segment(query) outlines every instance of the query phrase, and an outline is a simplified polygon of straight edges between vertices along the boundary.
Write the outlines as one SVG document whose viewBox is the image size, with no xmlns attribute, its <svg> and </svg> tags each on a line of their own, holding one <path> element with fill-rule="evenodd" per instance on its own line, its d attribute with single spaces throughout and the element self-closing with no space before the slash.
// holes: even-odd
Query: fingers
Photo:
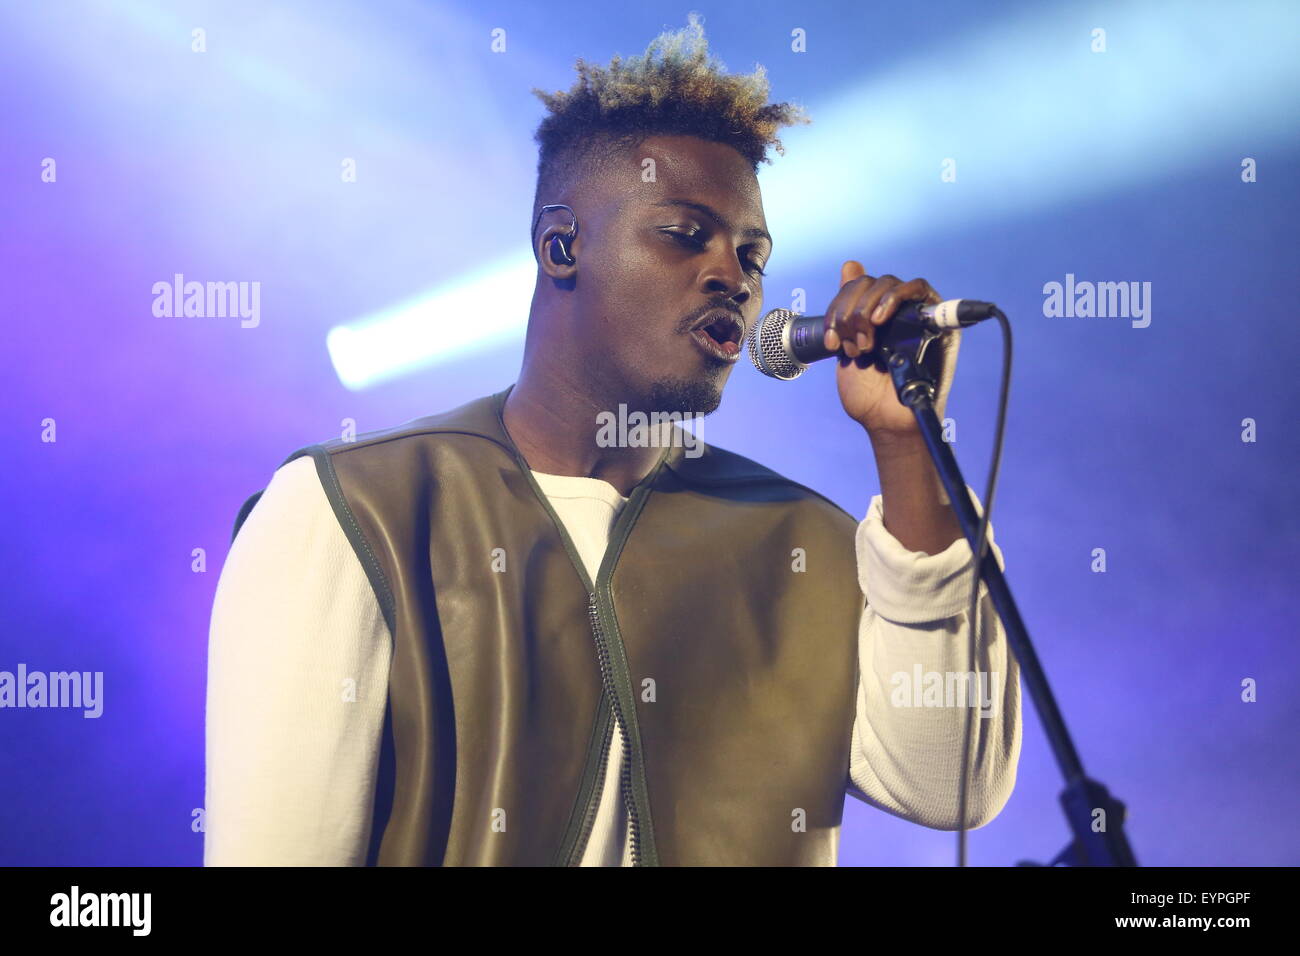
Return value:
<svg viewBox="0 0 1300 956">
<path fill-rule="evenodd" d="M 858 262 L 851 260 L 842 265 L 841 274 L 843 284 L 827 311 L 824 335 L 825 348 L 832 351 L 842 348 L 843 354 L 851 359 L 871 352 L 875 347 L 875 328 L 891 320 L 904 303 L 919 301 L 937 303 L 942 299 L 926 279 L 919 278 L 904 282 L 891 274 L 872 279 Z"/>
<path fill-rule="evenodd" d="M 896 280 L 888 289 L 882 286 L 885 279 L 895 279 L 891 275 L 878 280 L 877 286 L 859 304 L 860 311 L 867 316 L 869 324 L 874 327 L 889 321 L 904 303 L 917 301 L 930 302 L 941 301 L 939 296 L 925 279 L 915 279 L 905 283 Z"/>
<path fill-rule="evenodd" d="M 824 345 L 830 351 L 837 351 L 843 342 L 846 354 L 851 357 L 857 354 L 853 335 L 846 333 L 844 323 L 855 301 L 868 290 L 874 279 L 866 273 L 861 263 L 849 259 L 842 265 L 841 272 L 842 287 L 827 310 L 824 331 Z M 851 345 L 854 351 L 848 351 Z"/>
<path fill-rule="evenodd" d="M 880 312 L 880 304 L 888 297 L 893 298 L 894 290 L 904 286 L 900 279 L 892 275 L 886 275 L 879 278 L 856 304 L 855 310 L 850 316 L 848 322 L 848 332 L 855 336 L 860 353 L 870 352 L 874 347 L 874 332 L 876 323 L 873 318 Z"/>
<path fill-rule="evenodd" d="M 848 260 L 842 265 L 841 272 L 841 287 L 854 279 L 867 275 L 865 269 L 860 262 L 853 260 Z"/>
<path fill-rule="evenodd" d="M 840 290 L 844 300 L 834 315 L 836 331 L 843 345 L 843 353 L 851 359 L 871 352 L 874 348 L 874 327 L 869 319 L 882 298 L 901 283 L 897 276 L 887 275 L 873 280 L 865 276 L 846 290 Z M 843 294 L 851 289 L 851 295 Z"/>
<path fill-rule="evenodd" d="M 919 278 L 895 286 L 879 299 L 870 314 L 870 320 L 873 325 L 880 325 L 891 317 L 903 303 L 919 301 L 933 303 L 941 302 L 941 298 L 925 279 Z"/>
</svg>

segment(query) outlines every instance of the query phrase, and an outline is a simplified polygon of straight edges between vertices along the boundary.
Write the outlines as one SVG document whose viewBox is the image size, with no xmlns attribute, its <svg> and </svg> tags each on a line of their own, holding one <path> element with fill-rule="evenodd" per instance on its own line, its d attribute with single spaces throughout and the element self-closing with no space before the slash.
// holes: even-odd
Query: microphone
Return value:
<svg viewBox="0 0 1300 956">
<path fill-rule="evenodd" d="M 748 349 L 752 364 L 765 375 L 783 380 L 792 380 L 806 371 L 810 363 L 839 354 L 826 349 L 824 343 L 825 315 L 801 315 L 785 309 L 773 309 L 757 323 L 750 337 Z M 915 344 L 921 347 L 943 332 L 972 325 L 993 316 L 997 306 L 991 303 L 967 299 L 956 299 L 934 304 L 915 302 L 905 302 L 891 319 L 875 329 L 875 348 L 871 354 L 882 360 L 901 348 Z M 917 361 L 921 360 L 918 348 Z"/>
</svg>

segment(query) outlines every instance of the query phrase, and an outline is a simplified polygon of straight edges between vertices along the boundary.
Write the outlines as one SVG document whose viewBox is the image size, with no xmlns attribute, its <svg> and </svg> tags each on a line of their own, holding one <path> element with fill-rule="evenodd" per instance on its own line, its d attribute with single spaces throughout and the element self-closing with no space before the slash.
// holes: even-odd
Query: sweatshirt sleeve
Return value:
<svg viewBox="0 0 1300 956">
<path fill-rule="evenodd" d="M 866 803 L 920 825 L 941 830 L 957 830 L 963 734 L 969 712 L 972 722 L 966 827 L 979 828 L 994 819 L 1007 802 L 1014 787 L 1021 744 L 1019 669 L 985 584 L 979 583 L 979 633 L 975 669 L 970 668 L 968 615 L 972 548 L 963 536 L 935 556 L 907 550 L 883 525 L 883 499 L 876 495 L 856 533 L 859 583 L 867 600 L 860 623 L 858 699 L 851 750 L 848 792 Z M 990 548 L 1000 567 L 1006 567 L 989 525 Z M 963 706 L 963 692 L 974 686 L 973 706 Z M 965 676 L 974 670 L 980 675 L 973 686 Z M 977 511 L 982 515 L 982 505 L 972 491 Z"/>
<path fill-rule="evenodd" d="M 329 504 L 311 458 L 303 456 L 278 469 L 236 536 L 218 581 L 210 625 L 207 684 L 204 865 L 365 865 L 367 855 L 392 643 L 376 597 Z"/>
</svg>

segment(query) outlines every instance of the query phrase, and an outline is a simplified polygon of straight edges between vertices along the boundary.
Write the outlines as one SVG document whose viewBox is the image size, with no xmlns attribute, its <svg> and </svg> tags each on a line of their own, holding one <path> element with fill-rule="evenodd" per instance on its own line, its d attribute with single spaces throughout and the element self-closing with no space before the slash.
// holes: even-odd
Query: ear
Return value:
<svg viewBox="0 0 1300 956">
<path fill-rule="evenodd" d="M 576 271 L 577 249 L 581 241 L 580 237 L 570 237 L 568 224 L 556 223 L 545 227 L 539 233 L 536 239 L 535 255 L 543 272 L 554 279 L 571 279 Z M 562 260 L 558 262 L 552 257 L 551 250 L 557 239 L 562 240 L 570 258 L 576 261 L 570 265 Z"/>
</svg>

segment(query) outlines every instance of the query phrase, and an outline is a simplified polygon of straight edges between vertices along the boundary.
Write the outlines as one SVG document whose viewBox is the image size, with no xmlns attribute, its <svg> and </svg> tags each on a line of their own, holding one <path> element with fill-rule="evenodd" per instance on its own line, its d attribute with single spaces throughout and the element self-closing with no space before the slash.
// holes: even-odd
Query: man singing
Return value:
<svg viewBox="0 0 1300 956">
<path fill-rule="evenodd" d="M 545 104 L 530 242 L 539 263 L 521 372 L 509 389 L 400 426 L 297 450 L 241 510 L 212 611 L 207 712 L 206 865 L 835 865 L 845 792 L 918 825 L 945 830 L 983 826 L 999 813 L 1013 790 L 1021 740 L 1019 672 L 984 588 L 974 666 L 994 692 L 953 705 L 929 678 L 968 674 L 970 556 L 910 412 L 898 403 L 888 376 L 870 362 L 875 330 L 906 301 L 939 299 L 927 281 L 868 276 L 858 262 L 845 262 L 825 330 L 843 410 L 867 432 L 882 487 L 861 523 L 824 497 L 746 458 L 706 443 L 689 450 L 669 422 L 652 443 L 609 443 L 598 422 L 612 412 L 707 414 L 719 407 L 723 388 L 761 312 L 763 271 L 772 251 L 756 174 L 780 128 L 804 119 L 796 106 L 768 103 L 764 71 L 734 77 L 710 56 L 695 17 L 687 30 L 658 37 L 641 57 L 578 66 L 570 91 L 540 95 Z M 955 331 L 942 338 L 939 416 L 951 385 L 958 344 Z M 968 815 L 958 819 L 959 780 L 968 714 L 971 731 Z"/>
</svg>

